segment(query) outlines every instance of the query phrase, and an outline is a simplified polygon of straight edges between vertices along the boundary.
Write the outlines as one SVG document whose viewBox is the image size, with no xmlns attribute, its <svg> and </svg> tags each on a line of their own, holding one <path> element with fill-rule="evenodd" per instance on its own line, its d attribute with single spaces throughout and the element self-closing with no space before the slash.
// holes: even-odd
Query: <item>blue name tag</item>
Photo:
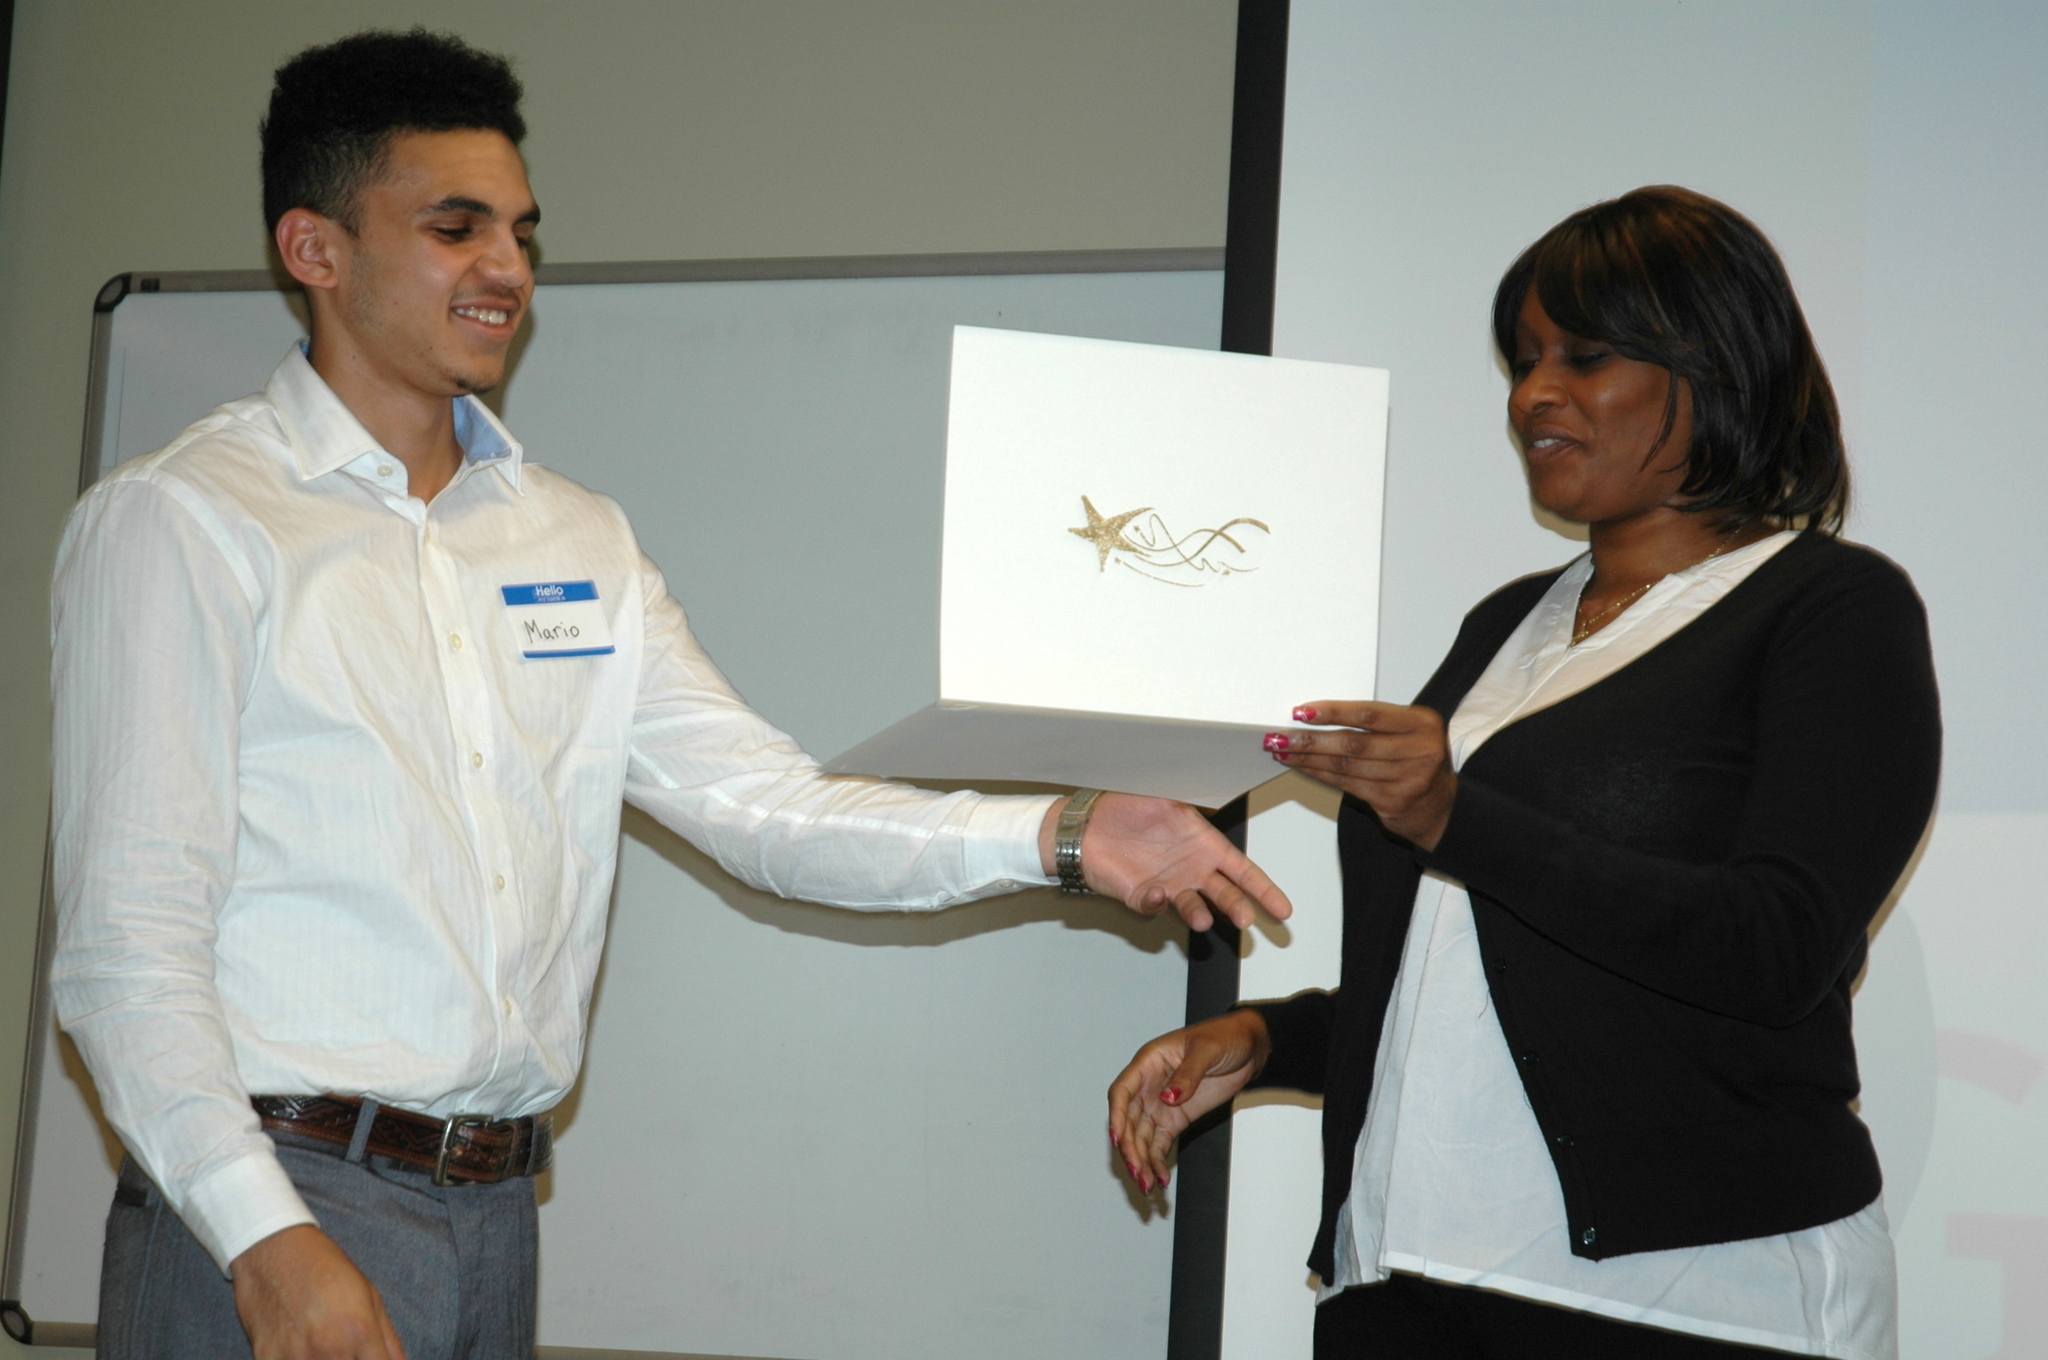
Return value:
<svg viewBox="0 0 2048 1360">
<path fill-rule="evenodd" d="M 500 587 L 515 646 L 526 659 L 559 659 L 610 654 L 615 651 L 606 617 L 593 581 L 527 583 Z"/>
</svg>

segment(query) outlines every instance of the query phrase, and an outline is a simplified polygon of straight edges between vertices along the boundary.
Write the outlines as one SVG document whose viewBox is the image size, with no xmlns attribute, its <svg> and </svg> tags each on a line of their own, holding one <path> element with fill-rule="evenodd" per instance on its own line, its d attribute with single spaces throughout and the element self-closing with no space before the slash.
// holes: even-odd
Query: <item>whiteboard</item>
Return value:
<svg viewBox="0 0 2048 1360">
<path fill-rule="evenodd" d="M 1122 1357 L 1164 1354 L 1172 1224 L 1122 1182 L 1103 1135 L 1103 1085 L 1133 1047 L 1182 1019 L 1185 932 L 1131 919 L 1109 902 L 1035 893 L 925 916 L 855 914 L 780 902 L 737 884 L 682 841 L 629 809 L 582 1083 L 557 1113 L 557 1166 L 542 1183 L 539 1339 L 547 1347 L 779 1357 Z M 1215 348 L 1222 303 L 1216 251 L 544 269 L 530 327 L 495 404 L 533 459 L 619 497 L 709 652 L 755 706 L 822 756 L 870 735 L 927 695 L 934 681 L 948 344 L 954 323 Z M 285 297 L 259 276 L 126 276 L 103 293 L 83 478 L 164 442 L 213 403 L 257 389 L 301 329 Z M 47 1341 L 70 1340 L 95 1311 L 101 1230 L 119 1149 L 94 1117 L 89 1084 L 40 1008 L 4 1286 Z"/>
</svg>

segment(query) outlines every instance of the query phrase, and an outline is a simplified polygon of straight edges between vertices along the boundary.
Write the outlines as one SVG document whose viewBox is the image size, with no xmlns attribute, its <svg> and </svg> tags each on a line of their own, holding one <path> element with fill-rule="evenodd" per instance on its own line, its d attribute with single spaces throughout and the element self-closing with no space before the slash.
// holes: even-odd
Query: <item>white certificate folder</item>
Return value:
<svg viewBox="0 0 2048 1360">
<path fill-rule="evenodd" d="M 959 326 L 954 330 L 946 462 L 937 686 L 908 717 L 829 762 L 829 771 L 949 780 L 1026 781 L 1164 795 L 1213 808 L 1282 771 L 1261 748 L 1261 733 L 1288 725 L 1292 707 L 1309 699 L 1371 698 L 1375 674 L 1388 374 L 1381 369 Z"/>
</svg>

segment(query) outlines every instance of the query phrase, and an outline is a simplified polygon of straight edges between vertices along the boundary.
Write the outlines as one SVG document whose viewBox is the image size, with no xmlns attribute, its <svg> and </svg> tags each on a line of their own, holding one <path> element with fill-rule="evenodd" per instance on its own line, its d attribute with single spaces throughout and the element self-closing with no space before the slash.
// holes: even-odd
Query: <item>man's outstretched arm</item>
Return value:
<svg viewBox="0 0 2048 1360">
<path fill-rule="evenodd" d="M 1056 797 L 941 793 L 867 778 L 826 775 L 798 745 L 743 702 L 695 639 L 657 569 L 643 558 L 639 576 L 642 658 L 623 787 L 627 799 L 684 836 L 744 882 L 781 896 L 859 909 L 934 908 L 1054 882 L 1053 831 L 1064 800 Z M 1207 928 L 1216 912 L 1245 925 L 1258 909 L 1283 918 L 1290 909 L 1284 894 L 1193 808 L 1165 800 L 1110 794 L 1098 801 L 1081 844 L 1087 886 L 1149 916 L 1172 908 L 1196 928 Z"/>
</svg>

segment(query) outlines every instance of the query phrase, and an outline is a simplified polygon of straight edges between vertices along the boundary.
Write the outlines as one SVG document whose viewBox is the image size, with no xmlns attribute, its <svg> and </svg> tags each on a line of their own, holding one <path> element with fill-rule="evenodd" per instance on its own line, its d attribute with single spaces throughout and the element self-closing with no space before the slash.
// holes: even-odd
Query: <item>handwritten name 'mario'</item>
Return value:
<svg viewBox="0 0 2048 1360">
<path fill-rule="evenodd" d="M 548 625 L 529 619 L 521 622 L 527 643 L 572 641 L 581 637 L 581 630 L 578 626 L 565 622 Z"/>
</svg>

